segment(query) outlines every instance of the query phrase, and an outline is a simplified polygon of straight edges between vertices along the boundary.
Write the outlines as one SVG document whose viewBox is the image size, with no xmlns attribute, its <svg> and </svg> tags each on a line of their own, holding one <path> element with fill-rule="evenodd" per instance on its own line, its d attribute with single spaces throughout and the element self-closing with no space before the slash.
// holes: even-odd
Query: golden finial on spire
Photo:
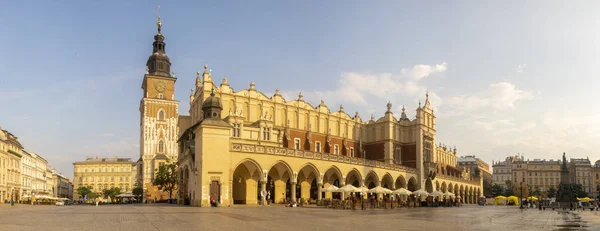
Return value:
<svg viewBox="0 0 600 231">
<path fill-rule="evenodd" d="M 158 23 L 157 21 L 158 32 L 160 33 L 162 25 L 160 13 L 160 6 L 157 7 L 158 13 Z"/>
</svg>

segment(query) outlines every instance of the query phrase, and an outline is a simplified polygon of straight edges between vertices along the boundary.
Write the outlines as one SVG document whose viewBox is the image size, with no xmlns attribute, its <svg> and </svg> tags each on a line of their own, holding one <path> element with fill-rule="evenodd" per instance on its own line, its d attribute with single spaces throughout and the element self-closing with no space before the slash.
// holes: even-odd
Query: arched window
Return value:
<svg viewBox="0 0 600 231">
<path fill-rule="evenodd" d="M 160 140 L 158 146 L 158 151 L 159 153 L 163 153 L 164 151 L 164 141 L 162 140 Z"/>
<path fill-rule="evenodd" d="M 160 109 L 162 110 L 159 110 L 158 115 L 158 120 L 165 120 L 165 114 L 164 110 Z"/>
</svg>

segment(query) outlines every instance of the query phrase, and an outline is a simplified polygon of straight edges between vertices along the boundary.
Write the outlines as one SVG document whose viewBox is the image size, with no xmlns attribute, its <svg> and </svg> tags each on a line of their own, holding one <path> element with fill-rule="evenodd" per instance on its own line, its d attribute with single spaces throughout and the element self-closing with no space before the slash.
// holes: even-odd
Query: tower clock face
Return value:
<svg viewBox="0 0 600 231">
<path fill-rule="evenodd" d="M 166 89 L 166 85 L 164 81 L 158 81 L 155 86 L 155 87 L 158 92 L 162 92 Z"/>
</svg>

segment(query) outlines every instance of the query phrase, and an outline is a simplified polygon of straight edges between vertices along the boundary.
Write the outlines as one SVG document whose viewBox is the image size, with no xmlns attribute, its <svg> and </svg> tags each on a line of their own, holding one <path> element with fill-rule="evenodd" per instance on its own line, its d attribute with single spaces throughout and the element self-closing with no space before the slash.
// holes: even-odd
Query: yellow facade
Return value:
<svg viewBox="0 0 600 231">
<path fill-rule="evenodd" d="M 541 161 L 537 160 L 532 161 L 528 161 L 527 166 L 527 185 L 531 187 L 532 190 L 538 189 L 543 192 L 547 191 L 550 187 L 554 187 L 557 190 L 560 183 L 560 175 L 561 171 L 560 166 L 560 162 L 556 161 L 548 160 L 550 161 L 543 160 Z"/>
<path fill-rule="evenodd" d="M 428 98 L 417 111 L 417 119 L 409 120 L 404 112 L 396 120 L 389 106 L 384 116 L 376 120 L 362 121 L 358 113 L 352 118 L 342 109 L 333 112 L 322 102 L 317 108 L 304 101 L 301 93 L 296 100 L 286 101 L 277 90 L 274 96 L 268 97 L 256 90 L 253 82 L 249 89 L 233 92 L 225 79 L 217 88 L 212 81 L 211 73 L 206 69 L 202 76 L 198 75 L 196 89 L 190 97 L 190 115 L 179 117 L 181 136 L 179 141 L 180 151 L 178 162 L 180 170 L 180 201 L 197 206 L 207 206 L 211 197 L 224 204 L 257 204 L 261 199 L 259 192 L 265 191 L 269 200 L 274 203 L 289 199 L 303 198 L 310 200 L 333 197 L 331 193 L 320 193 L 321 188 L 331 185 L 380 186 L 392 189 L 403 187 L 413 191 L 418 189 L 450 191 L 461 196 L 466 203 L 474 203 L 481 194 L 481 178 L 474 179 L 464 174 L 456 164 L 456 150 L 450 150 L 434 145 L 435 137 L 434 118 Z M 213 119 L 206 105 L 216 100 L 220 103 L 219 116 Z"/>
<path fill-rule="evenodd" d="M 130 158 L 119 158 L 115 157 L 111 158 L 97 158 L 88 157 L 86 160 L 73 163 L 74 167 L 74 172 L 73 187 L 76 191 L 81 185 L 91 189 L 95 192 L 102 192 L 102 190 L 116 187 L 120 188 L 122 192 L 131 192 L 133 187 L 132 170 L 132 162 Z M 78 195 L 75 191 L 74 199 L 82 198 L 85 195 Z"/>
<path fill-rule="evenodd" d="M 180 203 L 202 206 L 208 205 L 211 197 L 223 205 L 241 204 L 257 204 L 261 199 L 259 192 L 264 191 L 272 202 L 301 198 L 312 200 L 331 197 L 331 193 L 321 193 L 321 188 L 332 184 L 340 186 L 347 184 L 370 187 L 380 186 L 392 189 L 405 187 L 410 190 L 425 189 L 430 192 L 437 190 L 454 192 L 462 197 L 463 202 L 474 203 L 481 194 L 482 178 L 473 178 L 456 165 L 456 149 L 450 150 L 435 145 L 436 141 L 435 115 L 427 94 L 423 105 L 419 104 L 414 119 L 409 119 L 404 109 L 399 117 L 395 117 L 390 102 L 383 116 L 364 121 L 357 112 L 351 117 L 340 104 L 339 109 L 330 109 L 323 100 L 318 106 L 304 100 L 301 92 L 296 99 L 284 99 L 277 89 L 272 97 L 258 91 L 253 81 L 249 87 L 235 92 L 230 86 L 227 78 L 223 78 L 220 84 L 216 84 L 206 64 L 203 73 L 198 72 L 195 84 L 189 97 L 189 116 L 176 116 L 177 128 L 175 155 L 179 170 L 179 186 L 177 195 Z M 142 84 L 144 94 L 141 107 L 141 157 L 137 165 L 145 183 L 152 180 L 155 159 L 162 154 L 171 160 L 172 153 L 160 153 L 157 144 L 165 131 L 169 134 L 173 129 L 170 122 L 160 129 L 156 122 L 156 105 L 178 105 L 174 98 L 161 98 L 152 88 L 169 92 L 176 75 L 169 73 L 171 62 L 164 49 L 165 43 L 159 27 L 158 33 L 154 36 L 153 51 L 147 62 L 148 69 Z M 158 85 L 157 80 L 166 82 Z M 165 142 L 171 142 L 171 135 Z"/>
<path fill-rule="evenodd" d="M 4 130 L 0 129 L 0 178 L 1 176 L 0 185 L 0 203 L 6 202 L 12 199 L 17 202 L 21 199 L 22 191 L 21 189 L 22 181 L 21 168 L 22 170 L 21 159 L 23 152 L 23 147 L 14 135 Z"/>
</svg>

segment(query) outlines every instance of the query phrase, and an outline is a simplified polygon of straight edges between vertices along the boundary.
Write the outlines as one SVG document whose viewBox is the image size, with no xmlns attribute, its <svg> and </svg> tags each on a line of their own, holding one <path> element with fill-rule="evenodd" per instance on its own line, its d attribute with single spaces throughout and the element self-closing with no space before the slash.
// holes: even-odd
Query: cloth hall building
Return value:
<svg viewBox="0 0 600 231">
<path fill-rule="evenodd" d="M 189 96 L 189 115 L 177 115 L 177 101 L 173 97 L 175 77 L 170 71 L 171 62 L 166 54 L 164 38 L 160 31 L 163 24 L 159 21 L 152 54 L 147 62 L 148 70 L 143 83 L 144 95 L 141 110 L 143 118 L 150 118 L 151 123 L 142 122 L 141 134 L 143 169 L 161 156 L 176 161 L 178 166 L 179 184 L 177 195 L 179 203 L 189 204 L 195 206 L 208 206 L 211 197 L 225 206 L 236 204 L 256 204 L 265 199 L 260 192 L 266 192 L 270 201 L 276 203 L 287 200 L 332 198 L 332 192 L 321 192 L 324 187 L 335 185 L 339 187 L 349 184 L 371 188 L 379 186 L 394 190 L 402 187 L 414 191 L 422 188 L 430 192 L 437 190 L 444 192 L 448 191 L 460 196 L 463 203 L 475 203 L 478 197 L 482 195 L 482 180 L 471 176 L 467 171 L 457 166 L 457 150 L 441 144 L 436 145 L 436 119 L 428 98 L 415 111 L 415 117 L 410 120 L 404 108 L 399 116 L 392 114 L 392 104 L 382 105 L 382 116 L 364 120 L 356 113 L 351 117 L 342 106 L 331 108 L 322 101 L 317 106 L 305 101 L 301 92 L 296 99 L 284 99 L 278 89 L 271 97 L 264 94 L 251 82 L 248 88 L 235 91 L 230 86 L 226 77 L 217 83 L 205 64 L 203 73 L 197 72 L 195 84 Z M 170 135 L 172 131 L 177 131 L 177 140 Z M 150 135 L 145 132 L 154 130 L 159 131 Z M 171 128 L 173 121 L 177 124 L 176 128 Z M 151 177 L 143 175 L 144 182 Z"/>
</svg>

